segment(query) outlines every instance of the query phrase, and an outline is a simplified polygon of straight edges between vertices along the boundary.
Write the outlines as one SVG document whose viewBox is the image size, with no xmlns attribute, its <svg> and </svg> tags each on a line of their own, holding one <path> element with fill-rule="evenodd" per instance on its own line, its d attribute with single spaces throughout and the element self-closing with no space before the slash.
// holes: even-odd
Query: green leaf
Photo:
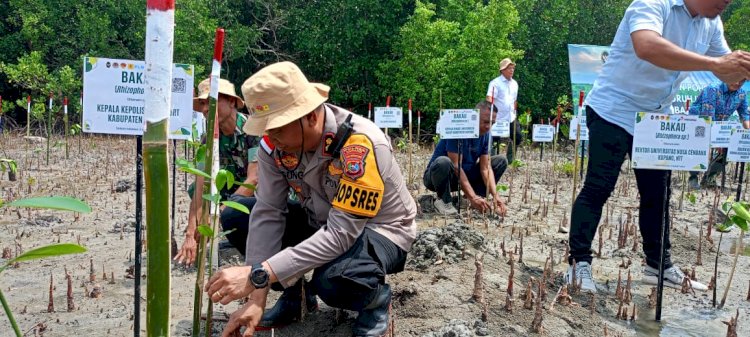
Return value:
<svg viewBox="0 0 750 337">
<path fill-rule="evenodd" d="M 734 215 L 731 217 L 731 221 L 738 227 L 744 231 L 748 231 L 748 227 L 747 220 L 737 215 Z"/>
<path fill-rule="evenodd" d="M 741 203 L 737 202 L 736 202 L 732 204 L 732 208 L 738 216 L 742 218 L 747 221 L 750 221 L 750 213 Z"/>
<path fill-rule="evenodd" d="M 732 219 L 728 218 L 727 219 L 724 223 L 717 223 L 716 222 L 715 227 L 718 231 L 726 233 L 730 231 L 735 225 Z"/>
<path fill-rule="evenodd" d="M 203 177 L 208 179 L 212 178 L 207 173 L 194 167 L 179 167 L 179 170 L 185 172 L 195 175 Z"/>
<path fill-rule="evenodd" d="M 241 183 L 235 182 L 235 185 L 238 185 L 249 189 L 254 191 L 256 188 L 257 187 L 253 184 L 247 183 Z"/>
<path fill-rule="evenodd" d="M 213 238 L 213 232 L 212 228 L 206 225 L 201 225 L 197 227 L 198 232 L 202 235 L 211 238 Z"/>
<path fill-rule="evenodd" d="M 28 251 L 22 254 L 17 257 L 6 262 L 6 266 L 14 263 L 38 259 L 63 255 L 82 253 L 88 251 L 83 247 L 75 244 L 67 243 L 55 244 L 36 248 Z"/>
<path fill-rule="evenodd" d="M 242 212 L 249 215 L 250 211 L 245 205 L 232 201 L 222 201 L 221 204 L 234 209 Z"/>
<path fill-rule="evenodd" d="M 16 200 L 8 204 L 8 206 L 16 207 L 35 208 L 49 209 L 69 211 L 84 213 L 90 213 L 92 209 L 90 206 L 80 200 L 69 197 L 55 196 L 50 197 L 39 197 L 22 199 Z"/>
<path fill-rule="evenodd" d="M 235 184 L 235 178 L 232 172 L 227 171 L 226 176 L 226 181 L 227 179 L 226 186 L 227 184 L 227 189 L 231 189 Z"/>
<path fill-rule="evenodd" d="M 721 208 L 724 213 L 724 214 L 728 214 L 728 213 L 731 208 L 731 206 L 733 202 L 729 201 L 723 203 Z"/>
<path fill-rule="evenodd" d="M 504 184 L 498 184 L 496 187 L 496 191 L 499 192 L 504 192 L 508 191 L 509 188 L 508 185 Z"/>
<path fill-rule="evenodd" d="M 182 158 L 178 158 L 175 163 L 178 168 L 187 167 L 194 167 L 193 163 L 187 160 Z"/>
<path fill-rule="evenodd" d="M 695 204 L 696 202 L 696 196 L 695 194 L 691 192 L 692 193 L 688 193 L 687 197 L 689 202 L 692 204 Z"/>
<path fill-rule="evenodd" d="M 221 196 L 220 194 L 210 195 L 212 194 L 204 194 L 202 197 L 203 199 L 214 203 L 217 204 L 220 202 Z"/>
<path fill-rule="evenodd" d="M 220 232 L 216 237 L 225 237 L 226 235 L 231 233 L 237 230 L 238 229 L 234 228 L 229 230 Z"/>
<path fill-rule="evenodd" d="M 205 144 L 201 144 L 196 151 L 195 157 L 194 159 L 196 163 L 201 163 L 205 162 L 206 149 L 206 145 Z"/>
<path fill-rule="evenodd" d="M 227 171 L 223 169 L 220 169 L 217 173 L 214 183 L 219 191 L 223 189 L 226 185 L 227 181 Z"/>
</svg>

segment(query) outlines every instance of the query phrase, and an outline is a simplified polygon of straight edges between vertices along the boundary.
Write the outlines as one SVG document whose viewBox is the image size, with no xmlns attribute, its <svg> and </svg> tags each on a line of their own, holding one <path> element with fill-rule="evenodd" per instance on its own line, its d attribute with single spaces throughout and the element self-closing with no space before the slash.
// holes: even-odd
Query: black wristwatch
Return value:
<svg viewBox="0 0 750 337">
<path fill-rule="evenodd" d="M 257 263 L 251 266 L 251 271 L 249 277 L 249 282 L 257 289 L 261 289 L 267 287 L 268 285 L 269 274 L 263 267 L 261 263 Z"/>
</svg>

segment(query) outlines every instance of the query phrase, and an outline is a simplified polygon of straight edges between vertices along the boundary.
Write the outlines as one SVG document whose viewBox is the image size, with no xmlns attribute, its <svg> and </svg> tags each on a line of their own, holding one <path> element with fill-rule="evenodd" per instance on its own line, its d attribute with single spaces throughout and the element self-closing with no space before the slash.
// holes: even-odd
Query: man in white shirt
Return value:
<svg viewBox="0 0 750 337">
<path fill-rule="evenodd" d="M 522 134 L 519 125 L 516 120 L 516 105 L 518 90 L 518 84 L 513 78 L 515 67 L 515 63 L 509 58 L 505 58 L 500 63 L 499 67 L 500 75 L 489 83 L 486 96 L 487 101 L 493 102 L 497 113 L 496 120 L 501 122 L 501 120 L 510 122 L 510 136 L 511 142 L 516 141 L 508 145 L 506 157 L 509 164 L 513 161 L 515 147 L 516 147 L 522 142 Z"/>
<path fill-rule="evenodd" d="M 611 46 L 610 54 L 586 101 L 590 143 L 588 168 L 585 183 L 574 204 L 571 217 L 569 269 L 565 279 L 570 283 L 572 279 L 572 264 L 576 262 L 575 275 L 584 292 L 597 292 L 591 269 L 591 245 L 601 217 L 602 207 L 613 191 L 626 155 L 632 148 L 635 114 L 639 112 L 653 112 L 668 113 L 672 101 L 688 71 L 712 71 L 721 81 L 733 83 L 750 77 L 750 53 L 730 50 L 723 34 L 723 25 L 719 14 L 730 4 L 731 0 L 634 0 L 626 11 Z M 642 169 L 634 169 L 640 197 L 639 223 L 646 261 L 643 274 L 644 283 L 657 285 L 661 251 L 661 222 L 669 228 L 669 209 L 663 209 L 669 200 L 671 171 Z M 685 276 L 671 260 L 668 229 L 664 238 L 664 285 L 679 288 Z M 693 289 L 706 290 L 707 286 L 691 280 Z"/>
</svg>

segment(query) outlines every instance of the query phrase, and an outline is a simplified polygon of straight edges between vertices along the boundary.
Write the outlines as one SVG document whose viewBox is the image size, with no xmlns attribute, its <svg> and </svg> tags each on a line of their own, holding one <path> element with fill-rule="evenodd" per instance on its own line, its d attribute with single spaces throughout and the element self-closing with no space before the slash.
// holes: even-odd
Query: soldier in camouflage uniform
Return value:
<svg viewBox="0 0 750 337">
<path fill-rule="evenodd" d="M 255 185 L 257 181 L 257 163 L 255 157 L 258 147 L 258 138 L 244 134 L 242 128 L 248 118 L 237 110 L 244 107 L 244 103 L 235 93 L 234 85 L 227 80 L 219 79 L 219 99 L 217 103 L 220 134 L 219 141 L 219 155 L 220 167 L 232 173 L 236 181 Z M 187 192 L 192 198 L 185 237 L 182 247 L 174 259 L 180 263 L 192 264 L 195 260 L 197 243 L 199 234 L 196 230 L 202 212 L 200 195 L 204 194 L 203 187 L 203 178 L 198 176 Z M 223 230 L 236 229 L 227 235 L 228 241 L 244 254 L 247 233 L 248 215 L 228 207 L 221 210 L 220 219 Z M 235 185 L 230 189 L 224 188 L 220 193 L 223 200 L 231 200 L 251 207 L 254 203 L 253 190 L 242 186 Z M 198 90 L 199 95 L 194 100 L 194 110 L 208 114 L 208 94 L 210 87 L 209 78 L 199 83 Z"/>
</svg>

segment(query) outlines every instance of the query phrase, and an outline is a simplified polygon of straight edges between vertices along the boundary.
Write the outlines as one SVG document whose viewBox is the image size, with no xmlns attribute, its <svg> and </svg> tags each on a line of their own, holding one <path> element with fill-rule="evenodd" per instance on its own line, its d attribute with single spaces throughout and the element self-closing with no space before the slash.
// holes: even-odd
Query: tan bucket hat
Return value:
<svg viewBox="0 0 750 337">
<path fill-rule="evenodd" d="M 235 99 L 236 108 L 240 109 L 245 106 L 242 98 L 236 95 L 235 85 L 229 81 L 224 79 L 219 79 L 219 93 L 229 96 Z M 198 84 L 198 96 L 194 97 L 193 101 L 195 105 L 197 99 L 207 99 L 209 95 L 210 89 L 210 78 L 206 78 Z"/>
<path fill-rule="evenodd" d="M 503 58 L 505 59 L 501 60 L 499 67 L 500 72 L 501 71 L 505 69 L 510 65 L 511 65 L 515 66 L 516 64 L 509 58 Z"/>
<path fill-rule="evenodd" d="M 268 130 L 280 127 L 290 123 L 306 115 L 328 99 L 329 87 L 323 84 L 309 82 L 298 66 L 290 62 L 279 62 L 265 67 L 247 79 L 241 87 L 242 94 L 249 111 L 250 115 L 243 128 L 244 132 L 250 135 L 261 136 Z"/>
</svg>

